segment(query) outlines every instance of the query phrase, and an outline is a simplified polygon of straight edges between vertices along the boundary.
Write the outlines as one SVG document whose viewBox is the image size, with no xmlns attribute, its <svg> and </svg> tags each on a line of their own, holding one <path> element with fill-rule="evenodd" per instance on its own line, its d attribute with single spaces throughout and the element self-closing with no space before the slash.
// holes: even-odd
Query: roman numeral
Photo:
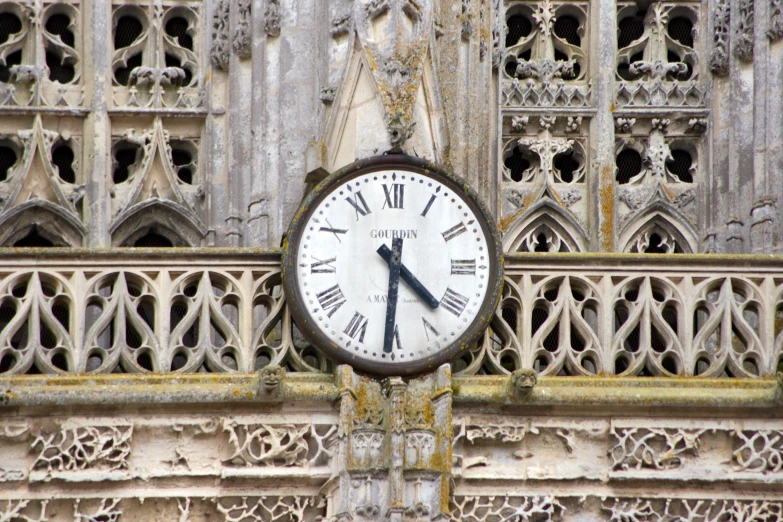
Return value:
<svg viewBox="0 0 783 522">
<path fill-rule="evenodd" d="M 346 301 L 338 285 L 334 286 L 316 294 L 316 295 L 321 306 L 326 313 L 328 317 L 331 317 Z"/>
<path fill-rule="evenodd" d="M 393 339 L 398 351 L 402 351 L 403 349 L 401 345 L 399 333 L 399 329 L 398 325 L 395 324 L 394 333 Z M 396 359 L 395 358 L 394 354 L 392 354 L 392 360 Z"/>
<path fill-rule="evenodd" d="M 475 275 L 476 271 L 476 263 L 475 259 L 467 259 L 457 260 L 451 259 L 451 275 Z"/>
<path fill-rule="evenodd" d="M 463 223 L 460 223 L 442 233 L 445 241 L 447 242 L 463 233 L 467 232 L 467 229 Z"/>
<path fill-rule="evenodd" d="M 345 198 L 348 203 L 353 206 L 356 212 L 357 222 L 360 216 L 365 216 L 371 212 L 367 204 L 360 191 L 357 191 L 353 199 L 350 196 Z"/>
<path fill-rule="evenodd" d="M 426 319 L 422 317 L 423 326 L 428 343 L 430 340 L 430 331 L 434 336 L 436 341 L 439 335 L 440 335 L 438 331 L 434 328 L 434 326 L 429 323 Z"/>
<path fill-rule="evenodd" d="M 386 184 L 382 184 L 385 195 L 385 200 L 383 208 L 384 208 L 388 205 L 389 208 L 402 209 L 404 208 L 404 184 L 393 183 L 391 189 Z"/>
<path fill-rule="evenodd" d="M 353 339 L 359 334 L 358 342 L 363 343 L 368 324 L 368 320 L 358 312 L 356 312 L 343 332 Z"/>
<path fill-rule="evenodd" d="M 313 257 L 317 262 L 311 263 L 311 274 L 322 273 L 336 273 L 336 268 L 330 264 L 336 262 L 336 257 L 331 258 L 326 260 L 321 260 L 317 258 Z M 453 274 L 453 268 L 452 271 Z"/>
<path fill-rule="evenodd" d="M 349 231 L 346 229 L 342 229 L 334 228 L 328 220 L 325 222 L 330 226 L 326 227 L 320 227 L 319 232 L 325 232 L 332 233 L 341 244 L 340 236 L 339 238 L 338 234 L 345 234 Z"/>
<path fill-rule="evenodd" d="M 421 212 L 421 216 L 426 217 L 426 216 L 435 200 L 436 200 L 436 195 L 433 194 L 429 200 L 422 213 Z"/>
<path fill-rule="evenodd" d="M 469 301 L 467 297 L 460 294 L 449 288 L 448 287 L 440 303 L 444 308 L 458 317 L 461 315 Z"/>
</svg>

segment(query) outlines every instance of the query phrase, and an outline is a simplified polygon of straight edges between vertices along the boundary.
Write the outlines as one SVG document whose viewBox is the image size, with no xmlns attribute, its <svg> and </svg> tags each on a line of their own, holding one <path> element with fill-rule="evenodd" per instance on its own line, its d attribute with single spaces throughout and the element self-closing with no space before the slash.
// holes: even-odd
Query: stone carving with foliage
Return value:
<svg viewBox="0 0 783 522">
<path fill-rule="evenodd" d="M 233 466 L 296 467 L 324 464 L 332 455 L 331 450 L 327 449 L 336 430 L 335 426 L 318 428 L 314 425 L 272 424 L 257 425 L 253 424 L 239 424 L 233 421 L 226 421 L 222 430 L 228 434 L 228 441 L 234 453 L 222 461 Z"/>
<path fill-rule="evenodd" d="M 47 474 L 92 469 L 110 471 L 127 469 L 129 456 L 131 451 L 132 426 L 86 426 L 73 428 L 63 428 L 52 433 L 42 433 L 36 437 L 30 448 L 38 453 L 31 469 L 38 470 L 45 470 Z"/>
<path fill-rule="evenodd" d="M 686 457 L 698 455 L 699 437 L 705 430 L 696 430 L 661 428 L 622 428 L 612 427 L 611 434 L 616 443 L 610 450 L 613 470 L 624 470 L 649 468 L 659 470 L 674 468 L 681 466 Z"/>
<path fill-rule="evenodd" d="M 775 430 L 736 430 L 733 435 L 738 446 L 733 453 L 734 462 L 739 470 L 765 473 L 779 473 L 783 468 L 783 431 Z"/>
</svg>

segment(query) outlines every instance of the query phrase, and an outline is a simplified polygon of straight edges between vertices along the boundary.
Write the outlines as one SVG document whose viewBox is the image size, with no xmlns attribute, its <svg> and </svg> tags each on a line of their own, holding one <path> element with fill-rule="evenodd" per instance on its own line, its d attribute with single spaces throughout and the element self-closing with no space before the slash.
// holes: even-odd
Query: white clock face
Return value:
<svg viewBox="0 0 783 522">
<path fill-rule="evenodd" d="M 292 265 L 295 284 L 310 322 L 337 347 L 348 362 L 402 366 L 431 359 L 451 346 L 465 333 L 479 314 L 492 283 L 490 279 L 493 252 L 488 251 L 492 239 L 482 227 L 473 205 L 436 178 L 405 170 L 380 170 L 344 180 L 334 185 L 317 201 L 302 226 Z"/>
</svg>

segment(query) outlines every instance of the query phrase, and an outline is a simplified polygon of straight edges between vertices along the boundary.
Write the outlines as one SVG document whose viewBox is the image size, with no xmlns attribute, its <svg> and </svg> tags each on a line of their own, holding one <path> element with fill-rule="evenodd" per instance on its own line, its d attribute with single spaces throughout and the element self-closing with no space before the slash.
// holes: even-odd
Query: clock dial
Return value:
<svg viewBox="0 0 783 522">
<path fill-rule="evenodd" d="M 322 189 L 293 227 L 286 265 L 288 283 L 297 301 L 295 316 L 306 323 L 305 334 L 309 331 L 318 334 L 307 336 L 333 356 L 358 368 L 385 374 L 418 372 L 462 351 L 468 337 L 475 337 L 477 319 L 488 323 L 487 302 L 497 298 L 498 254 L 494 230 L 488 225 L 480 207 L 449 179 L 429 173 L 388 166 L 346 176 Z"/>
</svg>

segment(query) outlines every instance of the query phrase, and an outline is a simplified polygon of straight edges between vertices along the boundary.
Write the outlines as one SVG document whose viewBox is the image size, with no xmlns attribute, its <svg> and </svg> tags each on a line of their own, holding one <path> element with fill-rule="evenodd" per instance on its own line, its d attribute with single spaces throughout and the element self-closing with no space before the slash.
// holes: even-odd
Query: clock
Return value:
<svg viewBox="0 0 783 522">
<path fill-rule="evenodd" d="M 332 358 L 370 375 L 414 375 L 432 370 L 468 351 L 488 326 L 498 304 L 502 285 L 502 252 L 499 235 L 492 218 L 474 191 L 462 180 L 441 167 L 413 156 L 391 154 L 358 161 L 330 175 L 307 196 L 291 223 L 283 253 L 283 286 L 295 322 L 311 343 Z"/>
</svg>

